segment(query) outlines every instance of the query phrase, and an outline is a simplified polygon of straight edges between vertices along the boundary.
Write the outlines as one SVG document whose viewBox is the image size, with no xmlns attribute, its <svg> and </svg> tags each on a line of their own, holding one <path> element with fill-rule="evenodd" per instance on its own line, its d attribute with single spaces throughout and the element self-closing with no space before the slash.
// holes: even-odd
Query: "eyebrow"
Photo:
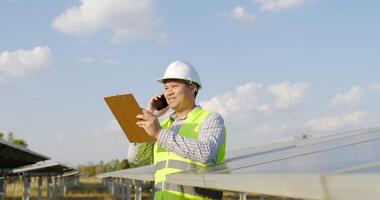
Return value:
<svg viewBox="0 0 380 200">
<path fill-rule="evenodd" d="M 179 84 L 176 82 L 172 82 L 168 83 L 165 83 L 164 86 L 176 84 Z"/>
</svg>

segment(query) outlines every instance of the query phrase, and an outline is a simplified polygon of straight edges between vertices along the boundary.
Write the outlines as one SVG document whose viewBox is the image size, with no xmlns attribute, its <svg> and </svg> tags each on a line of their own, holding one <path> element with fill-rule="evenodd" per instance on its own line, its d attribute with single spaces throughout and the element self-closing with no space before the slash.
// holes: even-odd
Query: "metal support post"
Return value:
<svg viewBox="0 0 380 200">
<path fill-rule="evenodd" d="M 57 192 L 58 192 L 57 189 L 58 191 L 57 186 L 58 179 L 56 175 L 54 178 L 53 193 L 52 194 L 53 200 L 56 200 Z"/>
<path fill-rule="evenodd" d="M 125 200 L 126 198 L 126 183 L 125 179 L 121 179 L 121 200 Z"/>
<path fill-rule="evenodd" d="M 117 196 L 121 197 L 122 193 L 122 188 L 123 190 L 122 183 L 122 179 L 121 178 L 117 178 Z"/>
<path fill-rule="evenodd" d="M 242 200 L 246 200 L 247 198 L 246 197 L 246 193 L 240 193 L 240 198 L 238 199 Z"/>
<path fill-rule="evenodd" d="M 59 196 L 62 197 L 63 195 L 64 190 L 63 192 L 64 187 L 63 178 L 61 175 L 59 178 L 60 189 L 59 190 Z"/>
<path fill-rule="evenodd" d="M 77 186 L 78 184 L 79 177 L 80 176 L 74 178 L 74 186 Z"/>
<path fill-rule="evenodd" d="M 0 178 L 0 200 L 5 200 L 6 196 L 6 190 L 5 190 L 3 185 L 6 184 L 6 180 L 5 176 L 1 177 Z"/>
<path fill-rule="evenodd" d="M 115 181 L 112 177 L 111 180 L 111 195 L 115 195 Z"/>
<path fill-rule="evenodd" d="M 155 181 L 150 181 L 150 199 L 153 200 L 154 200 L 155 189 L 154 182 Z"/>
<path fill-rule="evenodd" d="M 38 200 L 42 200 L 42 189 L 43 177 L 39 176 L 38 179 L 37 194 L 37 198 Z"/>
<path fill-rule="evenodd" d="M 17 182 L 19 181 L 19 177 L 18 176 L 14 176 L 16 177 L 13 177 L 13 196 L 16 197 L 17 195 Z"/>
<path fill-rule="evenodd" d="M 52 192 L 53 194 L 52 187 L 52 178 L 53 177 L 49 176 L 47 178 L 47 200 L 50 200 L 52 197 Z"/>
<path fill-rule="evenodd" d="M 142 181 L 138 180 L 135 180 L 135 200 L 141 200 L 142 198 Z"/>
<path fill-rule="evenodd" d="M 63 183 L 63 196 L 66 196 L 67 190 L 67 182 L 66 178 L 64 178 Z"/>
<path fill-rule="evenodd" d="M 24 183 L 23 192 L 23 200 L 29 200 L 30 194 L 30 186 L 31 178 L 28 176 L 24 176 L 23 179 Z"/>
<path fill-rule="evenodd" d="M 132 187 L 132 183 L 131 179 L 127 179 L 126 182 L 126 198 L 127 200 L 131 200 L 131 190 L 132 188 L 131 185 Z"/>
</svg>

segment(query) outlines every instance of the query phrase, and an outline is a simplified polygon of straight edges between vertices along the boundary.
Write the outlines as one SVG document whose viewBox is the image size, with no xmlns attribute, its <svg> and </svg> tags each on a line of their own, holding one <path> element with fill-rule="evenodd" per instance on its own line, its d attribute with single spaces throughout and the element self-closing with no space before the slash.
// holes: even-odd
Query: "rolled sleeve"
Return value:
<svg viewBox="0 0 380 200">
<path fill-rule="evenodd" d="M 128 161 L 133 164 L 139 166 L 150 164 L 152 161 L 153 149 L 154 143 L 131 143 L 129 144 L 128 153 Z"/>
</svg>

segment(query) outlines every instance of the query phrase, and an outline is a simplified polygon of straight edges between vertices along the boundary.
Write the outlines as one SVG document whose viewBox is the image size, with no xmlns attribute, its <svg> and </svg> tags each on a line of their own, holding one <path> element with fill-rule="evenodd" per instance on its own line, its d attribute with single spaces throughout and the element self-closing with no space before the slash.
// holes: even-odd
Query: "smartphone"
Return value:
<svg viewBox="0 0 380 200">
<path fill-rule="evenodd" d="M 158 100 L 158 101 L 155 102 L 156 106 L 157 111 L 158 110 L 161 110 L 167 107 L 168 105 L 167 101 L 166 100 L 166 99 L 163 94 L 162 94 Z"/>
</svg>

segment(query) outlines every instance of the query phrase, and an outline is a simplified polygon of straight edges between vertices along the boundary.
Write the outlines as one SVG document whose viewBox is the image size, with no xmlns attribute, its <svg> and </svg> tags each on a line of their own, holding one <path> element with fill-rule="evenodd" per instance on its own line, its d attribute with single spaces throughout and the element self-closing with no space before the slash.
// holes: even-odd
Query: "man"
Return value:
<svg viewBox="0 0 380 200">
<path fill-rule="evenodd" d="M 225 157 L 225 152 L 226 136 L 223 118 L 218 113 L 205 110 L 196 105 L 195 101 L 198 91 L 202 86 L 197 72 L 190 64 L 182 61 L 175 61 L 168 66 L 163 77 L 158 81 L 164 84 L 165 90 L 163 94 L 169 106 L 160 110 L 156 108 L 161 100 L 161 94 L 153 97 L 148 104 L 147 109 L 143 109 L 143 114 L 136 116 L 139 120 L 136 124 L 143 128 L 151 136 L 158 140 L 154 143 L 131 144 L 129 148 L 129 161 L 133 163 L 142 165 L 150 163 L 153 154 L 154 165 L 156 170 L 155 175 L 155 199 L 222 199 L 223 192 L 210 189 L 177 185 L 166 183 L 166 175 L 173 173 L 191 169 L 201 166 L 208 166 L 217 164 L 223 162 Z M 169 118 L 165 120 L 160 124 L 157 118 L 165 114 L 170 107 L 174 111 Z"/>
</svg>

